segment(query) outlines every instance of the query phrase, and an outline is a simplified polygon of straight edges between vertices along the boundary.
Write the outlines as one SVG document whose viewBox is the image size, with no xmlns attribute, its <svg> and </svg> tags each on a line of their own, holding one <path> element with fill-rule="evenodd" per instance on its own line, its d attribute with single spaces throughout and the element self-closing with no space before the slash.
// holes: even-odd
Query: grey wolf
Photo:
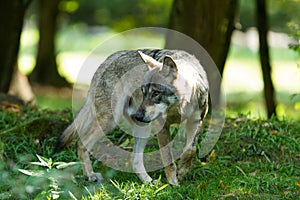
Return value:
<svg viewBox="0 0 300 200">
<path fill-rule="evenodd" d="M 91 181 L 101 181 L 103 178 L 101 174 L 93 171 L 89 154 L 93 154 L 97 153 L 92 148 L 98 140 L 111 132 L 122 122 L 126 122 L 130 126 L 134 136 L 134 143 L 132 161 L 132 169 L 138 176 L 142 182 L 156 182 L 149 175 L 144 167 L 143 154 L 147 141 L 147 132 L 152 130 L 145 128 L 147 124 L 154 123 L 160 124 L 163 123 L 162 128 L 157 134 L 158 142 L 166 176 L 168 182 L 173 185 L 178 185 L 184 175 L 190 172 L 192 160 L 196 152 L 196 146 L 202 122 L 206 115 L 208 110 L 208 100 L 209 88 L 206 74 L 198 60 L 192 55 L 184 51 L 179 50 L 153 49 L 145 49 L 143 50 L 128 50 L 116 52 L 110 56 L 102 63 L 93 76 L 85 104 L 75 117 L 73 122 L 68 126 L 59 139 L 55 150 L 58 150 L 68 145 L 76 137 L 80 136 L 78 147 L 78 154 L 82 163 L 83 174 Z M 186 135 L 185 144 L 176 166 L 172 153 L 172 148 L 170 141 L 169 126 L 175 123 L 180 123 L 184 124 L 183 130 Z M 113 91 L 120 80 L 131 70 L 136 69 L 140 72 L 141 82 L 133 77 L 125 79 L 124 84 L 120 84 L 120 91 L 126 91 L 122 95 L 116 96 Z M 128 90 L 138 83 L 140 89 L 134 92 Z M 101 134 L 99 134 L 99 127 L 101 127 Z"/>
</svg>

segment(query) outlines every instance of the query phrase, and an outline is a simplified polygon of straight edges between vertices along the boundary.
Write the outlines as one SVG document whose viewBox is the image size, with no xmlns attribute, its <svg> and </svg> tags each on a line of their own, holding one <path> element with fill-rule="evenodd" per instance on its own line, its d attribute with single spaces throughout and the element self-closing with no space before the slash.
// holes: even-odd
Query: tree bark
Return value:
<svg viewBox="0 0 300 200">
<path fill-rule="evenodd" d="M 16 67 L 14 72 L 13 73 L 13 77 L 10 84 L 10 88 L 8 93 L 11 95 L 17 96 L 19 98 L 24 102 L 26 103 L 30 103 L 31 105 L 35 105 L 35 96 L 31 86 L 29 82 L 28 77 L 20 72 L 19 73 L 18 67 Z"/>
<path fill-rule="evenodd" d="M 169 28 L 170 28 L 185 34 L 191 37 L 204 47 L 216 64 L 219 69 L 221 74 L 223 73 L 224 66 L 229 48 L 231 39 L 231 35 L 234 29 L 234 24 L 238 6 L 238 0 L 225 0 L 221 1 L 217 0 L 174 0 L 170 19 Z M 166 47 L 172 47 L 172 38 L 167 38 Z"/>
<path fill-rule="evenodd" d="M 57 18 L 59 13 L 58 6 L 60 0 L 38 0 L 39 8 L 39 29 L 40 37 L 38 47 L 38 51 L 36 61 L 36 65 L 33 71 L 29 77 L 31 82 L 36 83 L 43 85 L 50 85 L 58 87 L 62 87 L 68 85 L 65 79 L 60 76 L 58 72 L 56 60 L 55 39 L 57 28 Z"/>
<path fill-rule="evenodd" d="M 0 27 L 1 25 L 0 34 L 0 66 L 1 70 L 0 77 L 0 92 L 7 93 L 9 89 L 13 74 L 16 70 L 18 54 L 20 43 L 20 38 L 22 30 L 25 11 L 31 1 L 30 0 L 25 2 L 21 0 L 6 0 L 1 3 L 0 10 Z"/>
<path fill-rule="evenodd" d="M 238 1 L 239 0 L 174 0 L 170 18 L 169 28 L 185 34 L 189 36 L 199 43 L 209 54 L 218 68 L 221 75 L 223 74 L 225 63 L 229 49 L 232 33 L 234 29 L 235 19 L 237 15 Z M 208 72 L 210 80 L 210 84 L 211 90 L 217 95 L 220 95 L 220 85 L 221 83 L 219 79 L 215 79 L 217 72 Z M 180 46 L 185 47 L 185 41 L 181 41 L 173 37 L 172 34 L 167 34 L 166 47 L 170 49 Z M 219 96 L 215 100 L 215 104 L 219 104 Z M 183 50 L 189 51 L 190 46 Z M 194 55 L 202 62 L 197 54 Z"/>
<path fill-rule="evenodd" d="M 267 114 L 269 118 L 273 115 L 276 115 L 276 106 L 274 94 L 274 88 L 271 76 L 271 69 L 269 51 L 267 36 L 267 35 L 269 28 L 267 14 L 266 5 L 266 1 L 264 0 L 256 0 L 256 7 L 257 25 L 259 36 L 259 42 L 260 46 L 259 47 L 260 59 L 262 70 L 264 85 L 264 93 L 267 111 Z"/>
</svg>

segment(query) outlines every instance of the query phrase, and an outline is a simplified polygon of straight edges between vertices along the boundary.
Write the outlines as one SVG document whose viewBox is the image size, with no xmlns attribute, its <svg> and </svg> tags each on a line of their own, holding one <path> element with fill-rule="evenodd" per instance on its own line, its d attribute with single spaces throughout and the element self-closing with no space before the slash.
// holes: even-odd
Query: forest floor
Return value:
<svg viewBox="0 0 300 200">
<path fill-rule="evenodd" d="M 70 109 L 48 110 L 6 103 L 2 103 L 0 111 L 0 199 L 56 199 L 202 199 L 297 199 L 300 195 L 300 121 L 285 119 L 279 120 L 275 118 L 266 120 L 260 119 L 250 119 L 249 116 L 242 115 L 226 118 L 222 134 L 212 151 L 204 158 L 195 158 L 193 164 L 193 170 L 185 177 L 180 186 L 176 187 L 167 184 L 163 170 L 151 172 L 151 176 L 159 180 L 160 184 L 155 185 L 147 184 L 142 184 L 135 174 L 117 171 L 106 166 L 97 161 L 94 162 L 95 171 L 101 172 L 107 181 L 103 184 L 86 182 L 83 176 L 76 151 L 76 143 L 56 154 L 52 154 L 57 138 L 72 119 L 72 113 Z M 109 138 L 127 149 L 132 149 L 132 140 L 118 130 L 110 134 Z"/>
</svg>

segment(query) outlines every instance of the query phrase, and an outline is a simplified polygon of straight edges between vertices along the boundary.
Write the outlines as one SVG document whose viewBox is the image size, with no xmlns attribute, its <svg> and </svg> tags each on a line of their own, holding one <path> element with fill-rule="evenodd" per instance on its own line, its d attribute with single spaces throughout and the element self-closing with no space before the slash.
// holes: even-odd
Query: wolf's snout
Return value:
<svg viewBox="0 0 300 200">
<path fill-rule="evenodd" d="M 143 112 L 139 111 L 136 113 L 135 113 L 133 117 L 138 121 L 143 122 L 144 122 L 144 116 Z"/>
<path fill-rule="evenodd" d="M 145 117 L 145 110 L 139 110 L 134 114 L 133 113 L 132 117 L 135 121 L 140 122 L 146 123 L 150 123 L 150 120 L 147 120 Z"/>
</svg>

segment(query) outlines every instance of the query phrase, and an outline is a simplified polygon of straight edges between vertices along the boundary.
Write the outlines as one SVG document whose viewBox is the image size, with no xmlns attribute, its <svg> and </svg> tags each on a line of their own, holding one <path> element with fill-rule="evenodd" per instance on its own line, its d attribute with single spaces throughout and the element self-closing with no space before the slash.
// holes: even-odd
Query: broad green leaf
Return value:
<svg viewBox="0 0 300 200">
<path fill-rule="evenodd" d="M 40 176 L 44 174 L 46 172 L 39 170 L 38 171 L 30 170 L 18 169 L 20 172 L 26 175 L 33 176 Z"/>
<path fill-rule="evenodd" d="M 81 163 L 78 162 L 71 162 L 67 163 L 61 163 L 56 166 L 57 169 L 63 169 L 68 167 L 71 166 L 76 165 Z"/>
<path fill-rule="evenodd" d="M 36 155 L 39 160 L 41 164 L 41 166 L 45 166 L 50 167 L 52 163 L 51 157 L 50 159 L 47 159 L 47 158 L 37 155 L 36 153 Z"/>
</svg>

